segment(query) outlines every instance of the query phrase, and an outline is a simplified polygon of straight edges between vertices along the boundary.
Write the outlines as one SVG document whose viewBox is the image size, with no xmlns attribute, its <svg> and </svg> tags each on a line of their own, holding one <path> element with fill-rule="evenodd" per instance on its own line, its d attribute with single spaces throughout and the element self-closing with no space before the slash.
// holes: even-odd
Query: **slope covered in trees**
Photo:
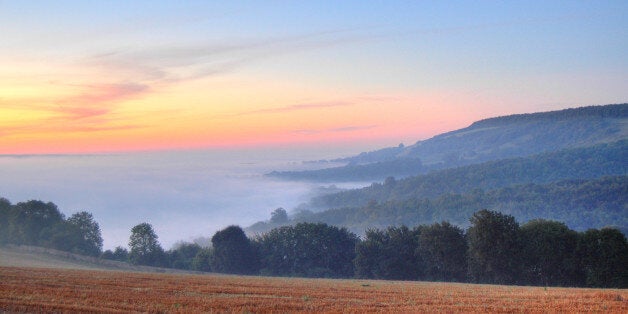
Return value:
<svg viewBox="0 0 628 314">
<path fill-rule="evenodd" d="M 476 122 L 466 128 L 442 134 L 406 147 L 400 146 L 362 154 L 353 157 L 334 160 L 348 163 L 348 166 L 309 171 L 271 172 L 270 176 L 294 180 L 343 181 L 381 180 L 389 176 L 403 177 L 421 174 L 431 171 L 507 158 L 526 156 L 569 148 L 584 147 L 628 138 L 628 104 L 583 107 L 557 111 L 514 115 L 487 119 Z"/>
<path fill-rule="evenodd" d="M 628 233 L 628 176 L 612 176 L 598 179 L 561 181 L 547 184 L 524 184 L 485 191 L 480 189 L 474 189 L 466 193 L 459 194 L 453 193 L 443 194 L 435 198 L 416 197 L 400 200 L 389 200 L 382 202 L 372 201 L 362 206 L 335 208 L 316 213 L 304 212 L 295 215 L 294 221 L 322 222 L 335 225 L 346 226 L 351 230 L 360 234 L 370 228 L 404 224 L 411 225 L 433 223 L 445 220 L 460 226 L 467 226 L 469 216 L 479 208 L 492 208 L 513 216 L 520 221 L 527 221 L 540 218 L 563 221 L 571 228 L 579 230 L 609 226 L 617 226 L 623 233 Z"/>
<path fill-rule="evenodd" d="M 612 143 L 595 145 L 590 147 L 569 149 L 527 157 L 522 157 L 489 162 L 450 169 L 435 171 L 428 174 L 397 180 L 390 178 L 386 179 L 383 184 L 375 183 L 368 187 L 320 196 L 312 200 L 310 205 L 314 208 L 334 208 L 350 206 L 362 206 L 371 201 L 381 202 L 406 200 L 412 198 L 434 198 L 444 194 L 454 194 L 467 193 L 476 189 L 488 190 L 529 183 L 541 184 L 570 179 L 591 179 L 605 176 L 624 175 L 628 174 L 628 139 Z"/>
</svg>

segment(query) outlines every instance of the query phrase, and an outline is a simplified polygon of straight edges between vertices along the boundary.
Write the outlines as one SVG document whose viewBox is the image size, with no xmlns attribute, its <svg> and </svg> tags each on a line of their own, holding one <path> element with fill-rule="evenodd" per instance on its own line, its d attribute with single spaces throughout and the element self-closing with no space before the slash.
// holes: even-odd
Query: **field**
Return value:
<svg viewBox="0 0 628 314">
<path fill-rule="evenodd" d="M 165 274 L 130 272 L 103 270 L 81 270 L 21 267 L 0 267 L 0 311 L 21 312 L 224 312 L 436 312 L 628 312 L 628 290 L 579 289 L 505 286 L 362 280 L 335 280 L 278 278 L 213 275 Z"/>
</svg>

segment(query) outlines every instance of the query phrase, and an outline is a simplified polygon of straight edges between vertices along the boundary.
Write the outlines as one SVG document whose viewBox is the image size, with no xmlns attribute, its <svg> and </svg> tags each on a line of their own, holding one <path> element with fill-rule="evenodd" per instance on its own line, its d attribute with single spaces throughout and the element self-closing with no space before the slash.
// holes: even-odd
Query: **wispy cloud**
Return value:
<svg viewBox="0 0 628 314">
<path fill-rule="evenodd" d="M 201 78 L 214 75 L 232 72 L 249 64 L 284 55 L 370 40 L 368 36 L 357 30 L 330 30 L 311 33 L 279 37 L 240 39 L 233 39 L 221 42 L 211 42 L 203 44 L 180 44 L 176 46 L 158 46 L 118 50 L 94 55 L 83 60 L 86 64 L 110 68 L 115 68 L 125 72 L 134 71 L 137 79 L 155 82 L 174 82 Z"/>
<path fill-rule="evenodd" d="M 84 81 L 85 77 L 74 77 L 71 71 L 67 74 L 50 75 L 46 73 L 41 80 L 42 84 L 60 85 L 60 90 L 72 92 L 69 96 L 36 97 L 0 99 L 0 106 L 35 112 L 30 119 L 11 126 L 0 126 L 0 137 L 41 132 L 98 132 L 146 127 L 130 121 L 129 117 L 118 113 L 122 102 L 147 95 L 166 86 L 192 80 L 230 73 L 256 63 L 282 56 L 369 40 L 369 34 L 359 29 L 341 29 L 282 36 L 247 38 L 232 38 L 220 41 L 195 42 L 191 43 L 183 41 L 167 44 L 148 44 L 144 42 L 122 48 L 109 46 L 107 50 L 93 51 L 87 56 L 77 59 L 65 59 L 59 62 L 65 66 L 69 63 L 99 73 L 107 73 L 106 77 L 90 77 L 88 82 Z M 302 103 L 230 114 L 236 116 L 274 114 L 348 106 L 355 104 L 347 101 Z"/>
<path fill-rule="evenodd" d="M 44 133 L 86 133 L 112 131 L 121 131 L 142 128 L 143 126 L 135 124 L 117 125 L 99 125 L 80 123 L 66 123 L 59 119 L 51 119 L 44 121 L 39 121 L 12 127 L 0 126 L 0 138 L 4 137 L 37 133 L 37 134 Z"/>
<path fill-rule="evenodd" d="M 351 126 L 341 127 L 328 130 L 331 132 L 350 132 L 362 130 L 374 129 L 375 128 L 379 126 L 377 125 L 367 125 L 363 126 Z"/>
<path fill-rule="evenodd" d="M 65 98 L 55 101 L 56 106 L 51 109 L 71 119 L 82 119 L 92 117 L 105 115 L 111 112 L 116 106 L 118 102 L 138 96 L 149 91 L 149 87 L 143 84 L 129 83 L 121 83 L 117 84 L 112 84 L 92 85 L 86 86 L 84 91 L 75 96 Z"/>
<path fill-rule="evenodd" d="M 12 136 L 23 134 L 44 133 L 97 132 L 136 129 L 142 127 L 134 123 L 128 123 L 124 121 L 118 121 L 112 114 L 119 106 L 121 101 L 140 96 L 149 91 L 148 86 L 134 83 L 119 83 L 117 84 L 108 84 L 78 85 L 70 86 L 76 89 L 75 95 L 53 98 L 52 99 L 35 97 L 14 99 L 0 99 L 0 104 L 2 108 L 24 110 L 42 113 L 42 118 L 28 120 L 22 122 L 18 125 L 10 125 L 0 126 L 0 137 Z"/>
<path fill-rule="evenodd" d="M 352 132 L 364 130 L 374 129 L 378 127 L 378 125 L 364 125 L 360 126 L 347 126 L 329 129 L 320 130 L 314 129 L 301 129 L 290 132 L 294 134 L 309 135 L 319 134 L 332 133 L 339 133 Z"/>
<path fill-rule="evenodd" d="M 89 67 L 110 73 L 110 77 L 92 79 L 92 83 L 80 84 L 65 83 L 66 77 L 53 77 L 46 83 L 63 85 L 64 89 L 74 90 L 74 95 L 48 98 L 12 99 L 0 100 L 0 104 L 6 108 L 12 107 L 16 109 L 37 111 L 48 117 L 37 119 L 24 123 L 18 128 L 1 128 L 2 135 L 40 131 L 94 132 L 110 130 L 117 128 L 134 128 L 139 127 L 132 123 L 126 123 L 125 118 L 115 114 L 122 101 L 143 96 L 168 85 L 215 75 L 233 72 L 250 64 L 283 55 L 346 44 L 364 39 L 363 34 L 355 30 L 333 30 L 289 36 L 262 38 L 230 39 L 225 41 L 189 44 L 141 46 L 119 49 L 114 48 L 80 59 L 77 64 L 83 67 Z M 235 116 L 262 114 L 270 114 L 346 106 L 353 105 L 347 101 L 304 103 L 280 107 L 256 110 L 230 115 Z"/>
<path fill-rule="evenodd" d="M 306 103 L 296 104 L 280 107 L 255 110 L 234 114 L 234 116 L 252 115 L 261 114 L 271 114 L 291 112 L 305 110 L 309 110 L 325 108 L 342 107 L 354 105 L 355 104 L 351 102 L 341 101 L 336 101 L 332 102 L 322 102 Z"/>
<path fill-rule="evenodd" d="M 115 84 L 68 85 L 74 89 L 73 95 L 54 97 L 38 97 L 0 98 L 0 107 L 7 109 L 15 109 L 45 112 L 71 119 L 76 119 L 85 118 L 107 114 L 117 107 L 121 101 L 141 96 L 151 90 L 147 85 L 132 83 L 118 83 Z"/>
</svg>

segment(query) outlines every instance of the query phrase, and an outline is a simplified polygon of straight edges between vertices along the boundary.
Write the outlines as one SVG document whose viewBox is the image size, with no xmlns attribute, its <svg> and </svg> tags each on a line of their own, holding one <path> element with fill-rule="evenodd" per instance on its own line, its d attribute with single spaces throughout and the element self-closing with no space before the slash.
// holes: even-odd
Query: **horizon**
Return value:
<svg viewBox="0 0 628 314">
<path fill-rule="evenodd" d="M 167 151 L 271 149 L 275 147 L 325 151 L 370 150 L 402 143 L 407 145 L 491 117 L 626 102 L 628 64 L 624 56 L 628 53 L 628 2 L 534 2 L 509 4 L 432 2 L 426 3 L 389 2 L 297 3 L 228 2 L 224 3 L 154 1 L 91 3 L 64 1 L 52 3 L 1 2 L 0 25 L 4 31 L 0 55 L 0 155 L 91 154 Z"/>
<path fill-rule="evenodd" d="M 450 132 L 461 130 L 470 127 L 475 123 L 487 120 L 496 119 L 513 116 L 564 111 L 565 110 L 623 104 L 626 102 L 614 104 L 599 104 L 585 105 L 538 112 L 525 112 L 496 116 L 480 117 L 480 118 L 462 126 L 427 135 L 426 137 L 399 143 L 387 142 L 363 143 L 359 142 L 339 143 L 327 143 L 326 147 L 328 151 L 320 152 L 320 145 L 314 144 L 295 143 L 266 145 L 217 147 L 170 148 L 161 148 L 129 150 L 96 151 L 84 152 L 40 153 L 0 153 L 0 158 L 58 157 L 65 157 L 76 156 L 80 157 L 99 156 L 111 156 L 132 154 L 187 153 L 201 152 L 228 153 L 234 153 L 238 152 L 245 153 L 276 150 L 294 153 L 295 144 L 303 157 L 302 161 L 326 160 L 329 159 L 349 157 L 356 155 L 362 152 L 374 151 L 399 145 L 410 146 Z"/>
</svg>

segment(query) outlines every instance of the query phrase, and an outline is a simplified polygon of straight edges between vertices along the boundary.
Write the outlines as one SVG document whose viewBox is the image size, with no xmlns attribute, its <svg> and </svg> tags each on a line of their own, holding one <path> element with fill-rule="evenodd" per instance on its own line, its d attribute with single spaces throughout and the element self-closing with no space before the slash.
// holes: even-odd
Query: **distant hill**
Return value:
<svg viewBox="0 0 628 314">
<path fill-rule="evenodd" d="M 352 231 L 361 233 L 367 228 L 401 224 L 414 225 L 446 220 L 463 226 L 474 211 L 486 208 L 512 214 L 522 222 L 535 218 L 553 219 L 566 222 L 570 227 L 578 230 L 615 225 L 624 232 L 628 231 L 628 178 L 628 104 L 616 104 L 492 118 L 478 121 L 466 128 L 442 134 L 410 146 L 401 145 L 334 161 L 347 163 L 347 166 L 310 171 L 292 172 L 274 172 L 268 175 L 291 180 L 336 181 L 358 181 L 375 180 L 380 181 L 364 188 L 320 195 L 299 207 L 289 223 L 301 221 L 318 221 L 349 227 Z M 260 233 L 270 226 L 267 222 L 258 222 L 247 231 Z"/>
<path fill-rule="evenodd" d="M 487 119 L 476 122 L 466 128 L 442 134 L 409 146 L 398 146 L 361 154 L 353 157 L 333 160 L 339 162 L 346 162 L 347 166 L 308 171 L 274 171 L 267 175 L 292 180 L 333 181 L 354 181 L 375 180 L 380 181 L 389 176 L 404 177 L 427 173 L 431 171 L 507 158 L 527 156 L 569 148 L 583 147 L 612 142 L 628 138 L 628 104 L 614 104 L 616 105 L 593 106 L 538 113 L 512 115 Z"/>
</svg>

